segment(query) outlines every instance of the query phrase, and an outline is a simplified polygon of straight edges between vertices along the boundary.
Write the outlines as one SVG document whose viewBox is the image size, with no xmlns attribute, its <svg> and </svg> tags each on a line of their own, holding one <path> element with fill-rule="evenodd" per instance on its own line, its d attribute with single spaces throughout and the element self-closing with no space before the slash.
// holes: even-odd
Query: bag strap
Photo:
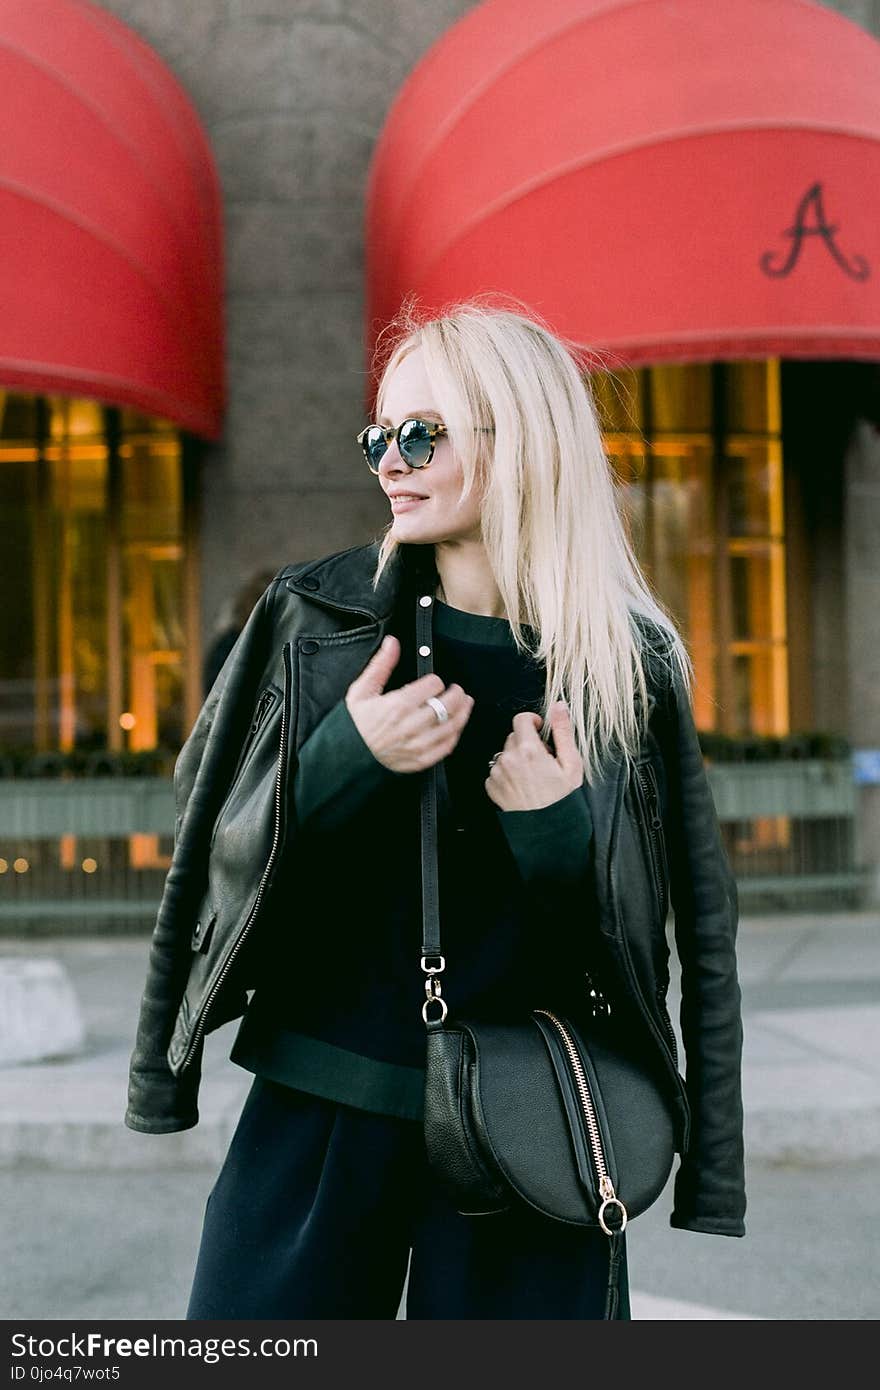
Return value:
<svg viewBox="0 0 880 1390">
<path fill-rule="evenodd" d="M 440 764 L 436 763 L 423 771 L 421 791 L 421 852 L 423 925 L 422 954 L 426 957 L 440 956 L 439 891 L 437 857 L 437 769 Z M 433 672 L 432 635 L 432 623 L 433 595 L 417 595 L 416 610 L 417 678 Z"/>
<path fill-rule="evenodd" d="M 438 818 L 437 799 L 438 776 L 442 763 L 436 763 L 422 772 L 420 808 L 421 832 L 422 943 L 421 966 L 426 975 L 425 985 L 426 999 L 422 1006 L 423 1021 L 429 1025 L 428 1007 L 433 999 L 440 1005 L 440 1017 L 429 1021 L 442 1023 L 446 1018 L 447 1006 L 441 995 L 441 985 L 437 977 L 445 968 L 440 939 L 439 884 L 437 845 Z M 417 678 L 433 672 L 433 635 L 432 614 L 434 599 L 432 592 L 416 595 L 416 662 Z"/>
<path fill-rule="evenodd" d="M 447 1006 L 441 995 L 440 981 L 435 977 L 445 969 L 445 962 L 441 952 L 439 908 L 439 882 L 437 852 L 437 785 L 439 762 L 423 771 L 420 802 L 421 836 L 422 904 L 423 918 L 421 965 L 427 976 L 425 984 L 427 998 L 422 1007 L 423 1020 L 428 1024 L 427 1009 L 433 999 L 441 1006 L 441 1017 L 431 1023 L 441 1022 L 446 1018 Z M 433 593 L 416 595 L 416 662 L 417 678 L 433 672 Z M 609 1253 L 604 1320 L 617 1319 L 619 1315 L 619 1274 L 623 1247 L 622 1232 L 616 1230 L 609 1238 Z"/>
</svg>

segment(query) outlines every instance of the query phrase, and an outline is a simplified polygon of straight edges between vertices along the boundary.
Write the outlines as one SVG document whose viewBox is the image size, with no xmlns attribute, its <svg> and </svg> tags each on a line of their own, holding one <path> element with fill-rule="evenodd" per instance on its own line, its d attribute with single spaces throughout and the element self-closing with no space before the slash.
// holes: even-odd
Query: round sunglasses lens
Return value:
<svg viewBox="0 0 880 1390">
<path fill-rule="evenodd" d="M 387 448 L 384 432 L 378 427 L 373 427 L 366 432 L 363 439 L 365 453 L 370 464 L 374 467 L 378 466 Z"/>
<path fill-rule="evenodd" d="M 430 458 L 432 450 L 432 441 L 430 427 L 423 421 L 412 419 L 404 422 L 400 429 L 398 440 L 398 446 L 401 454 L 411 466 L 421 466 Z"/>
</svg>

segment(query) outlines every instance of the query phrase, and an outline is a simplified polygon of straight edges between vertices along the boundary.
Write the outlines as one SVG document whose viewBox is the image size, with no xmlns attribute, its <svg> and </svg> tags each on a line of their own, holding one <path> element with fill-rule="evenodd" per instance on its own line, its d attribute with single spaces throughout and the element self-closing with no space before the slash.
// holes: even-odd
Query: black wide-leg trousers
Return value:
<svg viewBox="0 0 880 1390">
<path fill-rule="evenodd" d="M 409 1266 L 406 1319 L 602 1319 L 605 1304 L 609 1241 L 601 1231 L 569 1227 L 522 1206 L 501 1214 L 464 1217 L 440 1191 L 428 1168 L 421 1122 L 366 1111 L 255 1077 L 221 1169 L 209 1196 L 186 1319 L 395 1319 Z M 620 1318 L 630 1319 L 625 1246 L 620 1267 Z"/>
</svg>

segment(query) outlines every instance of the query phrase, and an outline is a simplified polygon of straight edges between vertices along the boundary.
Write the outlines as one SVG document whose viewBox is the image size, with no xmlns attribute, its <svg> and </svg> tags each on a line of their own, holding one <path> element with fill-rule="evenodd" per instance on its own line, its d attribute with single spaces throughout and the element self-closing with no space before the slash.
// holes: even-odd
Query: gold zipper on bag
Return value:
<svg viewBox="0 0 880 1390">
<path fill-rule="evenodd" d="M 597 1218 L 601 1228 L 609 1237 L 616 1232 L 605 1223 L 604 1214 L 609 1206 L 617 1206 L 621 1212 L 622 1220 L 618 1230 L 623 1231 L 627 1221 L 627 1213 L 624 1204 L 616 1195 L 606 1162 L 597 1114 L 584 1067 L 576 1045 L 568 1027 L 558 1016 L 546 1009 L 535 1009 L 532 1013 L 541 1015 L 549 1020 L 562 1040 L 576 1087 L 586 1125 L 587 1134 L 598 1178 L 599 1193 L 602 1199 Z"/>
</svg>

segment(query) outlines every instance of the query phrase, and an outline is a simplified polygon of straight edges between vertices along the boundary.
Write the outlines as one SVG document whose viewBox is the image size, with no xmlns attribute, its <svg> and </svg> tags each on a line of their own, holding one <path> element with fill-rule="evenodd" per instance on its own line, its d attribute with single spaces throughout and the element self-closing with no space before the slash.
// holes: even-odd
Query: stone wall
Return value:
<svg viewBox="0 0 880 1390">
<path fill-rule="evenodd" d="M 203 635 L 207 641 L 234 591 L 254 572 L 371 540 L 389 520 L 378 484 L 359 457 L 354 438 L 364 421 L 363 277 L 362 220 L 368 161 L 394 95 L 419 57 L 472 4 L 464 0 L 213 0 L 101 0 L 151 44 L 188 90 L 212 141 L 223 187 L 226 231 L 229 410 L 223 443 L 205 450 L 201 538 Z"/>
</svg>

